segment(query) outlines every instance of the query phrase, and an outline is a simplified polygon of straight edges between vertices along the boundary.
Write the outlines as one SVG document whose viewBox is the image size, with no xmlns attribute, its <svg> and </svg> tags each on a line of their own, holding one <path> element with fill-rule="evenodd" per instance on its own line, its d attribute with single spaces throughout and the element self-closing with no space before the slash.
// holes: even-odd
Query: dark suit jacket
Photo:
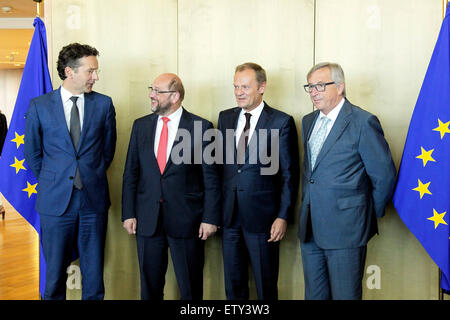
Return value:
<svg viewBox="0 0 450 320">
<path fill-rule="evenodd" d="M 188 238 L 197 237 L 199 228 L 201 222 L 217 225 L 220 223 L 220 190 L 218 172 L 215 164 L 195 163 L 195 153 L 204 149 L 208 142 L 202 142 L 202 136 L 194 136 L 194 126 L 198 126 L 202 132 L 213 127 L 212 123 L 195 115 L 183 110 L 178 129 L 177 136 L 181 133 L 181 128 L 187 130 L 190 134 L 191 139 L 175 141 L 172 150 L 172 154 L 180 142 L 185 145 L 186 149 L 182 151 L 182 156 L 186 152 L 190 152 L 189 161 L 179 164 L 172 163 L 172 156 L 169 158 L 162 176 L 154 152 L 155 133 L 158 117 L 155 113 L 143 117 L 136 120 L 133 125 L 123 177 L 122 210 L 122 221 L 131 218 L 137 218 L 137 234 L 143 236 L 151 236 L 155 233 L 160 213 L 160 206 L 164 206 L 161 221 L 168 236 L 180 238 Z"/>
<path fill-rule="evenodd" d="M 0 113 L 0 157 L 2 152 L 2 151 L 8 128 L 7 127 L 7 122 L 6 118 L 4 114 Z"/>
<path fill-rule="evenodd" d="M 100 213 L 106 213 L 110 205 L 110 199 L 106 171 L 112 162 L 115 151 L 116 139 L 116 131 L 115 110 L 111 98 L 97 92 L 85 93 L 84 116 L 83 125 L 78 150 L 73 146 L 65 118 L 60 89 L 58 89 L 31 100 L 26 121 L 24 155 L 29 166 L 38 180 L 38 191 L 36 205 L 36 209 L 40 214 L 58 216 L 63 214 L 69 203 L 72 194 L 75 172 L 78 165 L 84 190 L 86 190 L 92 206 Z"/>
<path fill-rule="evenodd" d="M 226 227 L 231 226 L 236 199 L 240 216 L 240 220 L 243 227 L 250 232 L 261 233 L 269 232 L 272 224 L 277 217 L 287 220 L 292 216 L 297 197 L 299 180 L 299 155 L 297 133 L 294 119 L 290 115 L 275 109 L 264 103 L 263 109 L 247 148 L 245 164 L 237 164 L 236 155 L 235 139 L 233 135 L 227 135 L 227 130 L 235 130 L 236 128 L 241 108 L 237 107 L 222 111 L 219 116 L 218 127 L 224 138 L 223 150 L 224 154 L 224 164 L 221 169 L 223 204 L 223 225 Z M 279 168 L 274 174 L 261 174 L 261 169 L 271 167 L 259 155 L 272 155 L 279 163 Z M 271 143 L 271 137 L 275 137 L 279 133 L 279 148 Z M 226 158 L 234 152 L 234 161 L 230 163 Z M 267 136 L 259 134 L 261 129 L 267 129 Z M 252 157 L 257 162 L 251 161 Z"/>
<path fill-rule="evenodd" d="M 377 117 L 352 104 L 346 100 L 333 126 L 320 151 L 316 161 L 315 168 L 310 168 L 310 154 L 308 143 L 315 122 L 319 115 L 319 111 L 315 111 L 305 116 L 302 122 L 302 133 L 304 152 L 302 184 L 302 203 L 300 209 L 299 236 L 301 242 L 305 241 L 308 220 L 310 218 L 315 242 L 323 249 L 351 248 L 366 245 L 370 238 L 378 231 L 376 218 L 384 215 L 385 207 L 392 197 L 396 174 L 396 169 L 392 159 L 388 144 L 384 137 L 383 131 Z"/>
</svg>

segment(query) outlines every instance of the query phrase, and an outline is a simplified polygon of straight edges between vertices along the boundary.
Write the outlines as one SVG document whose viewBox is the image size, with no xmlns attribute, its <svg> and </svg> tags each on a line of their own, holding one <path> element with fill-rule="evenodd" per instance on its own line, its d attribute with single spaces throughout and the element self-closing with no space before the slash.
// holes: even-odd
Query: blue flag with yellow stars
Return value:
<svg viewBox="0 0 450 320">
<path fill-rule="evenodd" d="M 52 91 L 52 85 L 48 69 L 47 56 L 47 45 L 45 25 L 41 19 L 36 17 L 33 24 L 35 28 L 23 73 L 14 110 L 0 160 L 0 174 L 1 180 L 0 187 L 0 191 L 7 200 L 16 210 L 20 214 L 29 222 L 40 236 L 40 222 L 39 215 L 35 209 L 36 195 L 38 191 L 37 187 L 38 183 L 31 170 L 28 166 L 24 158 L 23 149 L 26 138 L 25 133 L 25 116 L 29 106 L 30 100 L 47 92 Z M 39 288 L 39 293 L 43 296 L 45 285 L 45 278 L 46 266 L 43 254 L 42 246 L 40 243 Z"/>
<path fill-rule="evenodd" d="M 448 6 L 444 20 L 428 68 L 411 120 L 405 144 L 396 188 L 393 200 L 395 206 L 402 220 L 420 242 L 432 259 L 442 271 L 441 288 L 448 293 L 450 289 L 450 159 L 450 25 L 450 11 Z"/>
</svg>

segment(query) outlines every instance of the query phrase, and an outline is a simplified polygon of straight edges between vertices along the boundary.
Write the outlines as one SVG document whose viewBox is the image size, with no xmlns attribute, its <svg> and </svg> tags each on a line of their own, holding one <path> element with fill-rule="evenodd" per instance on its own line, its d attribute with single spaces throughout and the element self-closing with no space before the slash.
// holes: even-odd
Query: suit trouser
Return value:
<svg viewBox="0 0 450 320">
<path fill-rule="evenodd" d="M 176 238 L 167 235 L 160 223 L 158 223 L 157 232 L 151 237 L 136 235 L 138 255 L 140 270 L 141 300 L 163 300 L 164 293 L 165 277 L 168 265 L 168 252 L 169 246 L 180 294 L 181 300 L 201 300 L 203 297 L 203 278 L 204 256 L 204 241 L 197 237 L 189 238 Z"/>
<path fill-rule="evenodd" d="M 363 246 L 354 248 L 334 249 L 323 249 L 318 246 L 314 240 L 313 234 L 309 232 L 309 236 L 305 242 L 301 243 L 301 249 L 305 286 L 305 300 L 327 300 L 331 299 L 336 300 L 362 300 L 362 281 L 364 273 L 364 268 L 366 256 L 367 246 Z"/>
<path fill-rule="evenodd" d="M 251 263 L 252 269 L 256 285 L 258 300 L 278 300 L 278 289 L 277 285 L 279 268 L 279 242 L 267 242 L 270 238 L 270 233 L 252 233 L 245 230 L 241 225 L 238 218 L 239 214 L 236 214 L 232 226 L 224 228 L 222 241 L 223 253 L 226 296 L 228 300 L 249 300 L 248 273 L 248 264 Z"/>
<path fill-rule="evenodd" d="M 68 207 L 62 216 L 56 216 L 40 215 L 41 229 L 41 241 L 47 266 L 44 299 L 54 300 L 65 299 L 66 291 L 67 269 L 71 262 L 76 259 L 76 254 L 79 254 L 82 279 L 82 300 L 100 300 L 104 298 L 104 286 L 103 277 L 104 255 L 107 221 L 107 213 L 98 214 L 91 206 L 85 190 L 74 189 Z"/>
</svg>

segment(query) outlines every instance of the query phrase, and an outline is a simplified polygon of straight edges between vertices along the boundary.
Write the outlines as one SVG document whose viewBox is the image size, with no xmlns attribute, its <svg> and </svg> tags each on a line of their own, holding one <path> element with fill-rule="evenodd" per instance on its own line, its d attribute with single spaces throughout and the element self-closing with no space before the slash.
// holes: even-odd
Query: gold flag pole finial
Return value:
<svg viewBox="0 0 450 320">
<path fill-rule="evenodd" d="M 34 0 L 32 1 L 36 2 L 37 17 L 40 17 L 40 2 L 41 4 L 42 0 Z"/>
<path fill-rule="evenodd" d="M 446 9 L 448 5 L 449 0 L 443 0 L 443 6 L 442 15 L 442 19 L 446 18 L 445 17 L 446 11 Z"/>
</svg>

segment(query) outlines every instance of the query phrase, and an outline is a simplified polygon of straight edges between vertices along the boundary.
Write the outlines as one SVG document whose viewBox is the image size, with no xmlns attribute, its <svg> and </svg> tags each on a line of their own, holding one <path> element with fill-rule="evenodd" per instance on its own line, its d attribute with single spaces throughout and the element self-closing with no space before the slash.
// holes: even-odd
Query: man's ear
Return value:
<svg viewBox="0 0 450 320">
<path fill-rule="evenodd" d="M 73 73 L 73 69 L 68 66 L 66 66 L 64 70 L 65 72 L 66 78 L 71 78 Z"/>
<path fill-rule="evenodd" d="M 262 94 L 264 93 L 266 86 L 266 82 L 264 82 L 260 84 L 258 90 L 259 93 Z"/>
<path fill-rule="evenodd" d="M 342 96 L 344 91 L 345 85 L 344 83 L 341 83 L 337 86 L 339 95 L 340 95 Z"/>
<path fill-rule="evenodd" d="M 175 92 L 174 94 L 173 92 L 172 99 L 173 103 L 177 103 L 175 102 L 179 101 L 180 97 L 180 93 L 179 92 Z"/>
</svg>

